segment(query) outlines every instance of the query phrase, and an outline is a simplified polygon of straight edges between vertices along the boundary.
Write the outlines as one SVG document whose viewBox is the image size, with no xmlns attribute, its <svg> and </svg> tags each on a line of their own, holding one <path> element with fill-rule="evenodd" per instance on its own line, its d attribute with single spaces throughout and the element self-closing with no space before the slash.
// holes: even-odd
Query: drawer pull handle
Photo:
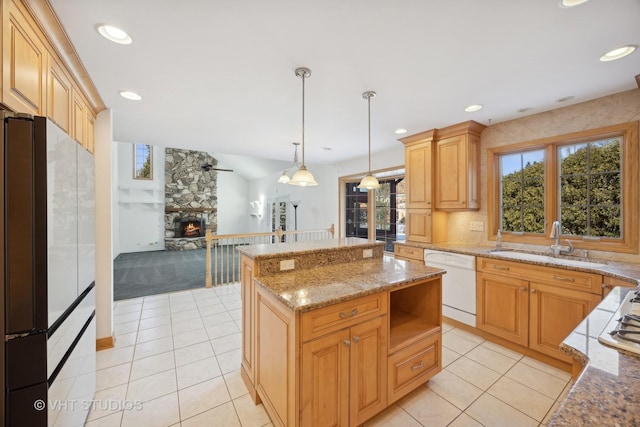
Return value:
<svg viewBox="0 0 640 427">
<path fill-rule="evenodd" d="M 358 314 L 358 310 L 359 309 L 355 308 L 349 313 L 340 312 L 339 316 L 341 317 L 339 318 L 346 318 L 351 317 L 357 314 Z"/>
<path fill-rule="evenodd" d="M 570 277 L 565 277 L 561 276 L 555 275 L 554 274 L 553 279 L 560 281 L 573 282 L 576 280 L 574 278 Z"/>
<path fill-rule="evenodd" d="M 424 364 L 425 363 L 421 360 L 420 362 L 413 365 L 411 369 L 413 370 L 417 370 L 423 368 Z"/>
<path fill-rule="evenodd" d="M 360 339 L 358 336 L 354 336 L 352 339 L 354 343 L 357 343 L 355 344 L 359 343 Z"/>
<path fill-rule="evenodd" d="M 500 270 L 509 271 L 509 267 L 502 266 L 498 265 L 493 265 L 494 269 Z"/>
<path fill-rule="evenodd" d="M 346 347 L 350 347 L 350 341 L 348 340 L 344 340 L 343 342 L 345 346 Z"/>
</svg>

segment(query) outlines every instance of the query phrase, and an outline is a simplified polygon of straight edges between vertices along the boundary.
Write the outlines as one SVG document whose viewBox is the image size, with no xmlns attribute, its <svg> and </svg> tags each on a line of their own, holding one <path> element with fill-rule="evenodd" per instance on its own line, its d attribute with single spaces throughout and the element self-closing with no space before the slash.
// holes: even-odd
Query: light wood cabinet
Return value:
<svg viewBox="0 0 640 427">
<path fill-rule="evenodd" d="M 408 245 L 400 244 L 394 244 L 394 258 L 402 259 L 421 264 L 424 264 L 424 250 L 421 248 Z"/>
<path fill-rule="evenodd" d="M 400 139 L 405 146 L 405 160 L 406 204 L 406 240 L 424 243 L 435 243 L 447 241 L 447 214 L 443 212 L 437 212 L 432 209 L 433 180 L 433 139 L 436 131 L 432 130 Z"/>
<path fill-rule="evenodd" d="M 477 328 L 557 359 L 569 362 L 571 359 L 559 350 L 559 345 L 578 325 L 601 300 L 602 288 L 602 276 L 596 274 L 479 257 L 477 261 Z"/>
<path fill-rule="evenodd" d="M 47 51 L 27 17 L 26 12 L 13 1 L 4 1 L 3 5 L 8 6 L 3 12 L 2 20 L 3 24 L 3 40 L 2 44 L 3 52 L 2 102 L 14 111 L 36 115 L 44 115 L 46 111 L 46 97 Z"/>
<path fill-rule="evenodd" d="M 437 133 L 435 157 L 435 208 L 449 211 L 476 210 L 480 209 L 480 165 L 479 158 L 480 134 L 485 127 L 477 122 L 470 121 L 443 129 L 438 129 Z"/>
<path fill-rule="evenodd" d="M 70 130 L 71 104 L 72 90 L 71 81 L 63 69 L 55 60 L 52 56 L 49 56 L 49 60 L 47 84 L 47 97 L 48 101 L 47 112 L 47 116 L 59 126 L 68 134 Z"/>
<path fill-rule="evenodd" d="M 88 106 L 86 109 L 85 132 L 85 140 L 86 142 L 85 147 L 89 152 L 94 153 L 95 149 L 95 117 Z"/>
<path fill-rule="evenodd" d="M 599 303 L 601 299 L 599 295 L 562 288 L 532 281 L 530 285 L 530 311 L 529 348 L 571 363 L 572 358 L 561 352 L 558 346 Z"/>
<path fill-rule="evenodd" d="M 634 288 L 638 286 L 637 281 L 627 281 L 612 277 L 604 276 L 602 286 L 603 292 L 602 296 L 605 297 L 613 288 L 617 286 L 628 287 L 632 287 Z"/>
<path fill-rule="evenodd" d="M 527 347 L 529 338 L 529 307 L 528 282 L 517 277 L 505 277 L 479 271 L 477 275 L 476 296 L 477 306 L 476 327 L 497 336 Z"/>
<path fill-rule="evenodd" d="M 259 400 L 254 387 L 255 379 L 255 337 L 254 330 L 255 326 L 254 317 L 256 312 L 255 308 L 254 267 L 254 261 L 246 256 L 242 256 L 241 261 L 241 296 L 243 304 L 242 317 L 243 344 L 242 348 L 241 375 L 254 401 L 258 404 Z"/>
<path fill-rule="evenodd" d="M 85 123 L 86 119 L 85 104 L 80 95 L 80 94 L 74 91 L 73 97 L 72 108 L 72 123 L 73 125 L 71 135 L 79 144 L 85 147 Z"/>
<path fill-rule="evenodd" d="M 301 400 L 302 426 L 359 425 L 386 407 L 387 329 L 386 316 L 381 316 L 335 332 L 323 337 L 302 344 Z"/>
</svg>

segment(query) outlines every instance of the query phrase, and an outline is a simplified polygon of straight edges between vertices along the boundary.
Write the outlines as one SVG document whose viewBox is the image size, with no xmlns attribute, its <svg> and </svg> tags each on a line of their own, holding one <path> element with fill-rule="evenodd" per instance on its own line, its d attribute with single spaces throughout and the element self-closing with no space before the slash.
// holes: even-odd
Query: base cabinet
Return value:
<svg viewBox="0 0 640 427">
<path fill-rule="evenodd" d="M 563 361 L 570 362 L 571 358 L 560 351 L 559 345 L 601 301 L 602 276 L 595 274 L 548 267 L 541 267 L 519 263 L 483 258 L 478 258 L 478 267 L 476 287 L 477 293 L 477 328 L 515 343 Z"/>
<path fill-rule="evenodd" d="M 387 336 L 386 315 L 362 323 L 345 330 L 341 330 L 324 337 L 302 344 L 301 403 L 301 418 L 303 426 L 359 425 L 387 407 L 386 390 L 386 366 Z"/>
<path fill-rule="evenodd" d="M 258 283 L 254 283 L 254 298 L 251 300 L 243 294 L 243 304 L 253 308 L 255 314 L 246 318 L 254 327 L 252 335 L 243 327 L 243 354 L 242 375 L 246 382 L 252 370 L 257 401 L 261 401 L 275 426 L 359 426 L 385 409 L 393 402 L 424 384 L 441 369 L 441 278 L 438 276 L 401 287 L 368 295 L 305 312 L 294 311 L 280 302 L 273 294 Z M 248 277 L 250 273 L 243 265 L 243 274 Z"/>
</svg>

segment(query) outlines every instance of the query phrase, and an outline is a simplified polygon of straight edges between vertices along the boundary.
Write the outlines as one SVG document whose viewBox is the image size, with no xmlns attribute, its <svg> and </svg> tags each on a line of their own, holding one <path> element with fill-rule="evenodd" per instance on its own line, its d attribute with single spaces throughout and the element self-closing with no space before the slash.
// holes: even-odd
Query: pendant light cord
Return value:
<svg viewBox="0 0 640 427">
<path fill-rule="evenodd" d="M 371 174 L 371 119 L 370 106 L 371 96 L 370 94 L 367 98 L 368 102 L 368 169 L 370 176 Z"/>
<path fill-rule="evenodd" d="M 301 77 L 302 81 L 302 164 L 304 167 L 305 163 L 305 72 L 303 72 Z"/>
</svg>

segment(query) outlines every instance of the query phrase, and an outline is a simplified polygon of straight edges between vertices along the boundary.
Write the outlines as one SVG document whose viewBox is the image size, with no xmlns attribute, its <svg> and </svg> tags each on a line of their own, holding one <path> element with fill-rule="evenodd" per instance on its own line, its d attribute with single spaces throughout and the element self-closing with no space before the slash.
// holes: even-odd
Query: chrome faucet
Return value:
<svg viewBox="0 0 640 427">
<path fill-rule="evenodd" d="M 565 240 L 568 245 L 566 246 L 560 245 L 561 227 L 560 222 L 556 220 L 552 224 L 550 235 L 549 237 L 555 239 L 555 243 L 550 246 L 551 251 L 553 252 L 553 256 L 556 257 L 561 254 L 569 254 L 573 252 L 573 246 L 569 240 Z"/>
</svg>

